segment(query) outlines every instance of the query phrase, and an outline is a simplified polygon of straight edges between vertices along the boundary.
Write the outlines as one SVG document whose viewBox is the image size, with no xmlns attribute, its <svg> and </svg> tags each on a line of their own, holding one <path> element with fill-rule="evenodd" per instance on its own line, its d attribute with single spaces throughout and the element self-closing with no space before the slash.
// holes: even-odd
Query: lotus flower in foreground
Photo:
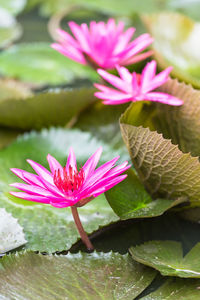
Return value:
<svg viewBox="0 0 200 300">
<path fill-rule="evenodd" d="M 71 206 L 73 216 L 77 227 L 81 237 L 88 249 L 93 249 L 93 248 L 83 228 L 78 215 L 77 208 L 84 205 L 99 195 L 103 193 L 126 178 L 127 175 L 119 175 L 130 167 L 127 161 L 120 165 L 116 166 L 115 165 L 119 157 L 114 158 L 96 169 L 96 167 L 101 156 L 102 148 L 99 148 L 87 161 L 82 168 L 78 172 L 77 168 L 75 155 L 71 147 L 67 161 L 66 166 L 62 167 L 56 159 L 49 154 L 47 157 L 51 172 L 49 171 L 41 165 L 31 160 L 27 160 L 38 175 L 19 169 L 13 168 L 10 170 L 26 183 L 13 183 L 12 186 L 22 191 L 23 192 L 11 192 L 9 193 L 15 196 L 26 200 L 49 204 L 55 207 L 62 208 Z"/>
<path fill-rule="evenodd" d="M 169 74 L 173 67 L 169 67 L 156 75 L 156 61 L 152 61 L 147 64 L 143 70 L 141 75 L 135 72 L 131 73 L 124 67 L 116 66 L 117 69 L 120 76 L 120 78 L 109 73 L 102 69 L 98 69 L 99 75 L 106 81 L 118 89 L 116 89 L 100 84 L 95 84 L 95 87 L 101 91 L 95 93 L 95 97 L 102 99 L 104 104 L 112 105 L 116 105 L 132 101 L 132 102 L 146 100 L 151 101 L 158 102 L 170 105 L 179 106 L 183 104 L 182 100 L 168 94 L 155 91 L 156 92 L 151 92 L 166 82 L 169 78 Z"/>
<path fill-rule="evenodd" d="M 136 28 L 131 27 L 124 32 L 124 23 L 120 22 L 116 24 L 114 19 L 109 19 L 107 23 L 101 22 L 96 23 L 95 21 L 90 22 L 89 28 L 86 23 L 79 25 L 72 21 L 68 23 L 74 37 L 59 28 L 58 33 L 61 39 L 56 43 L 52 44 L 52 48 L 58 51 L 62 54 L 82 64 L 89 64 L 94 68 L 113 69 L 116 64 L 123 65 L 128 65 L 142 60 L 151 55 L 153 51 L 149 51 L 145 53 L 139 53 L 148 47 L 153 41 L 152 37 L 148 34 L 143 34 L 132 41 L 131 40 Z"/>
</svg>

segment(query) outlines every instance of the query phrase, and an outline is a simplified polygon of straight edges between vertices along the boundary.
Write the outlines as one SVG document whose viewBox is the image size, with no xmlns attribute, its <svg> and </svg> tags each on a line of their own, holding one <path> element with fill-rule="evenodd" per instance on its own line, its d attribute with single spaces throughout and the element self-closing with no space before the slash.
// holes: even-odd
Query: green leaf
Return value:
<svg viewBox="0 0 200 300">
<path fill-rule="evenodd" d="M 178 11 L 194 19 L 199 21 L 200 19 L 199 12 L 200 8 L 200 4 L 199 1 L 195 0 L 183 0 L 185 1 L 179 0 L 168 0 L 167 3 L 167 9 L 171 10 Z"/>
<path fill-rule="evenodd" d="M 200 100 L 200 91 L 193 88 L 191 86 L 184 83 L 180 83 L 175 79 L 170 79 L 158 89 L 161 92 L 170 94 L 184 101 L 184 105 L 177 107 L 155 103 L 151 103 L 151 104 L 143 102 L 132 103 L 121 117 L 121 123 L 137 126 L 141 125 L 144 127 L 148 127 L 152 130 L 155 130 L 163 134 L 164 138 L 170 138 L 173 144 L 178 144 L 180 150 L 184 152 L 190 152 L 194 156 L 200 156 L 200 108 L 199 104 Z"/>
<path fill-rule="evenodd" d="M 3 48 L 9 46 L 12 42 L 16 40 L 21 36 L 22 32 L 21 26 L 17 23 L 16 19 L 6 10 L 0 6 L 0 48 Z"/>
<path fill-rule="evenodd" d="M 66 84 L 71 82 L 78 78 L 84 79 L 87 78 L 94 79 L 98 78 L 96 72 L 91 69 L 87 66 L 82 65 L 75 62 L 62 55 L 50 47 L 50 44 L 46 43 L 22 43 L 8 49 L 0 54 L 0 71 L 3 75 L 18 78 L 21 80 L 35 84 L 43 85 L 46 84 L 56 85 L 65 83 Z"/>
<path fill-rule="evenodd" d="M 5 9 L 11 13 L 12 15 L 16 15 L 20 13 L 24 8 L 26 4 L 27 0 L 0 0 L 0 7 Z"/>
<path fill-rule="evenodd" d="M 26 299 L 28 295 L 29 300 L 36 299 L 46 299 L 50 300 L 57 299 L 86 299 L 90 300 L 111 299 L 125 299 L 130 300 L 134 299 L 151 283 L 155 276 L 156 272 L 133 261 L 128 255 L 122 255 L 115 253 L 99 253 L 95 252 L 91 254 L 82 253 L 57 256 L 45 256 L 40 254 L 36 254 L 32 252 L 26 252 L 22 253 L 14 254 L 2 258 L 1 262 L 0 277 L 1 284 L 0 293 L 4 299 Z M 20 285 L 15 283 L 20 281 Z"/>
<path fill-rule="evenodd" d="M 94 138 L 88 133 L 84 133 L 76 130 L 52 129 L 50 130 L 44 130 L 40 133 L 34 133 L 26 134 L 20 138 L 10 146 L 0 152 L 0 187 L 1 191 L 0 202 L 0 207 L 4 207 L 7 211 L 12 213 L 14 217 L 18 218 L 19 222 L 24 229 L 25 235 L 28 242 L 26 248 L 37 251 L 50 252 L 60 251 L 69 249 L 77 240 L 79 236 L 72 218 L 70 208 L 66 209 L 60 209 L 45 205 L 39 205 L 32 202 L 19 199 L 7 194 L 12 188 L 8 185 L 19 180 L 10 170 L 10 168 L 18 168 L 33 172 L 32 168 L 27 164 L 26 159 L 28 158 L 38 162 L 48 168 L 46 157 L 49 152 L 52 155 L 63 165 L 65 164 L 69 148 L 71 145 L 74 149 L 79 167 L 82 166 L 92 153 L 94 153 L 99 146 L 103 146 L 104 149 L 101 160 L 101 164 L 117 156 L 118 152 L 108 145 Z M 119 219 L 113 212 L 103 194 L 86 205 L 79 210 L 81 219 L 84 227 L 87 233 L 91 233 L 100 227 L 105 226 Z M 121 156 L 122 162 L 126 157 Z"/>
<path fill-rule="evenodd" d="M 58 126 L 60 125 L 62 126 L 68 123 L 86 106 L 94 101 L 94 89 L 88 89 L 84 88 L 82 89 L 77 89 L 73 90 L 67 89 L 53 89 L 45 92 L 39 93 L 25 99 L 15 99 L 11 98 L 0 101 L 0 124 L 4 126 L 26 130 L 31 129 L 40 129 L 43 127 L 48 127 L 52 125 Z"/>
<path fill-rule="evenodd" d="M 196 279 L 187 279 L 173 278 L 175 279 L 170 279 L 165 281 L 165 283 L 154 292 L 144 297 L 140 298 L 142 300 L 184 300 L 188 299 L 193 300 L 197 300 L 200 296 L 200 291 L 199 287 L 200 285 L 200 281 Z"/>
<path fill-rule="evenodd" d="M 162 275 L 169 276 L 176 276 L 186 278 L 200 278 L 200 266 L 199 259 L 200 243 L 196 244 L 188 254 L 183 258 L 182 248 L 181 243 L 173 241 L 150 241 L 138 246 L 130 248 L 130 252 L 134 260 L 135 260 L 146 265 L 154 268 L 159 271 Z"/>
<path fill-rule="evenodd" d="M 46 0 L 41 2 L 42 6 L 41 5 L 41 10 L 42 14 L 47 15 L 47 16 L 56 13 L 58 13 L 66 9 L 66 5 L 69 7 L 73 5 L 80 5 L 85 8 L 91 9 L 98 10 L 104 13 L 108 13 L 118 15 L 130 15 L 136 13 L 147 12 L 151 12 L 158 11 L 165 8 L 166 0 L 162 2 L 158 0 L 148 0 L 148 2 L 145 1 L 135 0 L 131 2 L 129 0 L 125 0 L 124 2 L 112 0 L 98 0 L 94 1 L 90 0 L 60 0 L 56 1 L 50 0 Z"/>
<path fill-rule="evenodd" d="M 162 135 L 154 131 L 151 131 L 147 128 L 133 126 L 121 123 L 121 128 L 123 137 L 129 151 L 131 158 L 141 180 L 143 182 L 147 189 L 153 197 L 170 198 L 175 199 L 179 197 L 185 197 L 189 199 L 194 206 L 200 204 L 199 200 L 200 198 L 200 164 L 198 158 L 192 157 L 189 153 L 184 154 L 179 150 L 177 145 L 173 145 L 170 140 L 164 139 Z"/>
<path fill-rule="evenodd" d="M 144 15 L 143 20 L 154 39 L 153 49 L 155 50 L 155 56 L 162 69 L 173 65 L 173 69 L 171 73 L 173 76 L 190 83 L 196 87 L 200 87 L 200 46 L 196 38 L 200 33 L 200 24 L 193 21 L 187 17 L 183 15 L 174 13 L 165 12 L 160 14 Z"/>
<path fill-rule="evenodd" d="M 121 135 L 120 131 L 119 122 L 119 118 L 126 108 L 127 107 L 126 103 L 125 105 L 112 106 L 102 104 L 100 101 L 96 101 L 95 103 L 90 106 L 80 113 L 79 117 L 74 127 L 81 129 L 81 130 L 90 132 L 93 136 L 106 142 L 112 144 L 113 147 L 117 149 L 122 149 L 126 151 Z"/>
<path fill-rule="evenodd" d="M 165 138 L 170 138 L 174 144 L 178 144 L 181 151 L 186 152 L 190 152 L 194 156 L 200 156 L 200 134 L 199 136 L 200 128 L 200 108 L 199 104 L 200 100 L 200 91 L 194 89 L 189 85 L 183 84 L 185 83 L 180 83 L 176 80 L 170 80 L 158 89 L 159 91 L 171 94 L 176 97 L 182 99 L 185 104 L 179 107 L 174 107 L 167 105 L 156 105 L 157 110 L 156 115 L 157 120 L 154 122 L 156 129 L 163 132 Z"/>
<path fill-rule="evenodd" d="M 127 172 L 128 177 L 122 182 L 117 185 L 110 190 L 106 192 L 106 197 L 110 205 L 114 211 L 120 218 L 125 220 L 132 218 L 144 218 L 155 217 L 163 214 L 167 210 L 180 203 L 184 202 L 184 199 L 173 200 L 165 199 L 157 199 L 153 201 L 151 197 L 144 188 L 143 184 L 139 180 L 137 176 L 133 170 L 129 169 Z"/>
</svg>

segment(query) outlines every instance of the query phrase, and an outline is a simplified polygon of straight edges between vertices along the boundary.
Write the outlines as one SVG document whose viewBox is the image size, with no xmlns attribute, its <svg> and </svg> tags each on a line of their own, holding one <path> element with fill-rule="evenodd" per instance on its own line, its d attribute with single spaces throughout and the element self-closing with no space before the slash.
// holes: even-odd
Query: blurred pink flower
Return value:
<svg viewBox="0 0 200 300">
<path fill-rule="evenodd" d="M 95 93 L 95 97 L 102 99 L 104 104 L 112 105 L 116 105 L 132 101 L 132 102 L 146 100 L 150 101 L 159 102 L 170 105 L 178 106 L 183 104 L 182 100 L 168 94 L 159 92 L 151 92 L 166 82 L 169 78 L 169 74 L 173 67 L 169 67 L 156 75 L 156 61 L 152 61 L 147 64 L 143 70 L 141 75 L 135 72 L 131 73 L 127 69 L 123 67 L 117 66 L 116 67 L 120 76 L 120 78 L 109 73 L 104 70 L 100 69 L 97 70 L 99 74 L 104 80 L 108 82 L 112 85 L 118 89 L 114 89 L 101 84 L 95 84 L 95 87 L 101 91 Z"/>
<path fill-rule="evenodd" d="M 126 178 L 127 175 L 118 176 L 129 168 L 127 161 L 120 165 L 113 167 L 119 158 L 117 157 L 99 167 L 95 170 L 102 152 L 101 146 L 87 161 L 79 171 L 77 169 L 75 155 L 72 148 L 70 148 L 68 159 L 65 167 L 62 167 L 56 159 L 49 154 L 47 157 L 51 172 L 49 171 L 41 165 L 31 160 L 27 160 L 37 174 L 33 174 L 20 169 L 12 168 L 11 171 L 26 183 L 14 183 L 10 185 L 20 190 L 23 192 L 10 192 L 10 194 L 23 199 L 53 205 L 51 206 L 62 208 L 70 206 L 80 207 L 99 195 L 103 193 Z"/>
<path fill-rule="evenodd" d="M 148 57 L 152 54 L 152 50 L 145 53 L 139 53 L 148 47 L 153 41 L 152 37 L 148 34 L 143 34 L 136 38 L 135 40 L 131 41 L 133 35 L 135 31 L 135 28 L 131 27 L 124 32 L 124 23 L 120 21 L 117 26 L 114 19 L 109 19 L 107 23 L 101 22 L 96 23 L 95 21 L 90 22 L 89 29 L 86 23 L 79 25 L 72 21 L 68 23 L 74 37 L 59 28 L 58 32 L 60 36 L 58 43 L 53 43 L 51 48 L 53 48 L 71 59 L 83 64 L 87 64 L 92 65 L 95 69 L 99 67 L 106 69 L 113 69 L 116 64 L 123 65 L 128 65 L 142 60 Z"/>
</svg>

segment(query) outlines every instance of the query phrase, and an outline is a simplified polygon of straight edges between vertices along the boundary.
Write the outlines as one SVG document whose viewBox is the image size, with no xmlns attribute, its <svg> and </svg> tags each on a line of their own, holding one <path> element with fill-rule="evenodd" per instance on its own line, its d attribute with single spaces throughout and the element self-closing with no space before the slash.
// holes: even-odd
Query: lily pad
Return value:
<svg viewBox="0 0 200 300">
<path fill-rule="evenodd" d="M 134 260 L 154 268 L 159 271 L 162 275 L 169 276 L 176 276 L 186 278 L 200 278 L 200 266 L 199 259 L 200 243 L 196 244 L 188 254 L 183 258 L 182 248 L 181 243 L 173 241 L 150 241 L 138 246 L 130 248 L 130 252 Z"/>
<path fill-rule="evenodd" d="M 148 0 L 148 2 L 144 2 L 139 0 L 137 0 L 130 2 L 129 0 L 125 0 L 125 2 L 118 1 L 112 0 L 107 1 L 105 0 L 98 0 L 94 1 L 90 0 L 60 0 L 56 1 L 50 0 L 42 1 L 41 10 L 42 14 L 49 16 L 55 13 L 58 13 L 64 10 L 67 6 L 69 7 L 73 5 L 81 6 L 85 8 L 97 10 L 106 13 L 118 15 L 130 15 L 136 13 L 147 12 L 151 12 L 158 11 L 165 8 L 166 4 L 166 0 L 162 2 L 158 0 Z"/>
<path fill-rule="evenodd" d="M 172 279 L 166 280 L 166 282 L 154 292 L 144 297 L 140 298 L 142 300 L 184 300 L 188 299 L 193 300 L 197 300 L 200 296 L 200 290 L 199 288 L 200 284 L 200 280 L 194 279 L 185 279 L 176 278 Z"/>
<path fill-rule="evenodd" d="M 94 89 L 84 89 L 77 89 L 73 90 L 69 89 L 55 89 L 49 90 L 45 92 L 39 93 L 24 99 L 17 99 L 13 98 L 7 99 L 0 101 L 0 124 L 4 126 L 26 130 L 35 129 L 40 129 L 43 127 L 48 127 L 52 125 L 57 126 L 63 126 L 68 123 L 74 118 L 75 118 L 80 111 L 95 100 L 93 95 Z"/>
<path fill-rule="evenodd" d="M 17 219 L 13 218 L 13 216 L 9 213 L 7 213 L 5 209 L 1 208 L 0 209 L 0 254 L 4 253 L 17 248 L 20 246 L 24 245 L 27 241 L 26 241 L 24 236 L 23 229 L 18 223 Z"/>
<path fill-rule="evenodd" d="M 151 131 L 147 128 L 133 126 L 121 123 L 121 128 L 123 137 L 128 149 L 134 165 L 142 182 L 144 183 L 148 191 L 155 197 L 176 199 L 178 197 L 184 197 L 190 201 L 192 206 L 200 206 L 200 164 L 197 157 L 192 157 L 189 153 L 185 154 L 180 151 L 177 145 L 173 145 L 170 140 L 164 139 L 162 135 L 154 131 Z"/>
<path fill-rule="evenodd" d="M 200 43 L 196 37 L 200 34 L 200 23 L 195 22 L 189 18 L 183 15 L 176 13 L 164 12 L 159 14 L 145 15 L 143 18 L 143 20 L 154 39 L 153 49 L 155 50 L 155 55 L 156 59 L 162 68 L 165 68 L 169 66 L 173 66 L 174 67 L 171 73 L 173 76 L 190 83 L 194 86 L 200 88 Z"/>
<path fill-rule="evenodd" d="M 1 7 L 1 4 L 0 6 L 0 48 L 3 48 L 9 46 L 12 42 L 16 40 L 21 36 L 22 32 L 21 26 L 18 24 L 16 20 L 8 11 Z"/>
<path fill-rule="evenodd" d="M 51 129 L 50 130 L 44 130 L 40 133 L 28 133 L 21 137 L 10 146 L 0 152 L 0 187 L 1 191 L 0 200 L 0 207 L 3 207 L 15 217 L 18 218 L 19 222 L 24 229 L 25 235 L 28 242 L 26 248 L 37 251 L 50 252 L 60 251 L 69 249 L 79 238 L 78 233 L 74 224 L 70 209 L 60 209 L 45 205 L 39 205 L 32 202 L 19 199 L 7 194 L 12 188 L 8 185 L 19 180 L 9 169 L 13 167 L 22 169 L 33 172 L 26 160 L 28 158 L 38 162 L 48 168 L 46 157 L 49 152 L 52 155 L 64 166 L 68 153 L 69 147 L 73 146 L 79 166 L 83 165 L 90 155 L 95 152 L 99 146 L 103 146 L 103 151 L 101 163 L 103 163 L 118 155 L 119 152 L 115 151 L 112 147 L 94 138 L 88 133 L 84 133 L 77 130 Z M 85 229 L 89 234 L 96 230 L 100 227 L 105 226 L 120 219 L 114 214 L 103 194 L 97 198 L 86 205 L 79 210 L 82 222 Z M 123 155 L 120 160 L 124 160 Z"/>
<path fill-rule="evenodd" d="M 24 81 L 39 85 L 52 84 L 50 85 L 66 84 L 70 83 L 78 78 L 83 79 L 94 79 L 98 78 L 96 72 L 91 69 L 87 66 L 82 65 L 75 62 L 67 58 L 56 51 L 50 47 L 50 44 L 46 43 L 22 43 L 9 48 L 0 54 L 0 72 L 4 75 L 10 77 L 14 77 Z"/>
<path fill-rule="evenodd" d="M 106 192 L 106 197 L 110 205 L 114 211 L 120 218 L 124 220 L 132 218 L 145 218 L 156 217 L 163 214 L 166 211 L 174 206 L 184 202 L 184 198 L 175 200 L 165 199 L 159 199 L 153 200 L 146 190 L 141 182 L 140 182 L 138 177 L 133 170 L 129 169 L 127 172 L 127 178 L 122 182 L 117 185 L 110 190 Z"/>
<path fill-rule="evenodd" d="M 1 261 L 0 278 L 1 282 L 0 293 L 4 299 L 8 299 L 12 298 L 17 299 L 27 298 L 40 300 L 45 298 L 50 300 L 59 299 L 89 299 L 87 300 L 114 299 L 118 300 L 123 299 L 131 300 L 134 299 L 151 283 L 157 272 L 135 262 L 127 255 L 122 255 L 115 253 L 99 253 L 95 252 L 92 254 L 81 253 L 58 256 L 45 256 L 31 252 L 22 252 L 24 253 L 13 254 L 3 258 Z M 15 283 L 20 281 L 20 285 Z"/>
</svg>

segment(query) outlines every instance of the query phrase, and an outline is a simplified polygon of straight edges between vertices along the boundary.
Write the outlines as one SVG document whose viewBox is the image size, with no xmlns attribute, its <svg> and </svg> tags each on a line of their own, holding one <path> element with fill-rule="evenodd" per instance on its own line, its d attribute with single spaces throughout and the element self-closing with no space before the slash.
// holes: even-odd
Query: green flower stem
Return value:
<svg viewBox="0 0 200 300">
<path fill-rule="evenodd" d="M 71 209 L 74 220 L 78 231 L 83 242 L 86 246 L 89 251 L 95 250 L 94 249 L 94 247 L 88 237 L 85 231 L 84 230 L 84 229 L 80 220 L 77 208 L 78 207 L 72 206 Z"/>
</svg>

